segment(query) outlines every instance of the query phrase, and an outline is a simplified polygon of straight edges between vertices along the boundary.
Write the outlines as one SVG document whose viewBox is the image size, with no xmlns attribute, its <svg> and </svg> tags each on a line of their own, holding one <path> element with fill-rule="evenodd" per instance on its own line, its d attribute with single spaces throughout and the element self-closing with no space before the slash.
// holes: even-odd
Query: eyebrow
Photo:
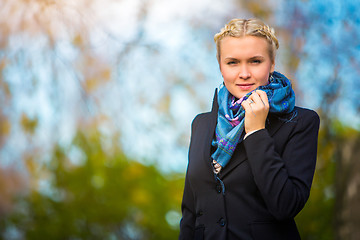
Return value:
<svg viewBox="0 0 360 240">
<path fill-rule="evenodd" d="M 266 58 L 260 55 L 255 55 L 257 56 L 254 56 L 250 58 L 249 59 L 249 60 L 258 59 L 264 59 Z"/>
<path fill-rule="evenodd" d="M 225 60 L 239 60 L 237 58 L 231 57 L 226 57 Z"/>
<path fill-rule="evenodd" d="M 264 59 L 266 58 L 260 55 L 256 55 L 254 56 L 249 58 L 248 60 L 260 59 Z M 223 60 L 233 60 L 238 61 L 238 59 L 234 57 L 227 57 Z"/>
</svg>

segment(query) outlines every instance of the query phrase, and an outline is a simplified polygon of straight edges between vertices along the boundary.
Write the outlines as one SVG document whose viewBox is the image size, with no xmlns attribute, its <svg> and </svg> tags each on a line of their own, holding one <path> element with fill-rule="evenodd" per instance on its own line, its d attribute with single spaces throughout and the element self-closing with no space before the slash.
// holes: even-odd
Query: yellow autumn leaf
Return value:
<svg viewBox="0 0 360 240">
<path fill-rule="evenodd" d="M 21 118 L 20 122 L 22 127 L 25 132 L 32 134 L 35 132 L 36 128 L 38 125 L 38 119 L 36 117 L 33 119 L 29 118 L 24 112 L 21 117 Z"/>
<path fill-rule="evenodd" d="M 0 118 L 0 135 L 3 136 L 7 136 L 10 132 L 11 128 L 11 124 L 8 119 L 4 118 Z"/>
</svg>

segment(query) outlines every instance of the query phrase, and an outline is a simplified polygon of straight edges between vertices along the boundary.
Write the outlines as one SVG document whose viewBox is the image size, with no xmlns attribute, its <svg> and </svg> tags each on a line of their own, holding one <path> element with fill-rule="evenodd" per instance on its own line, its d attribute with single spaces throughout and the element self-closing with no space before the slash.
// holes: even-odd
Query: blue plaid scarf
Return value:
<svg viewBox="0 0 360 240">
<path fill-rule="evenodd" d="M 218 149 L 212 154 L 212 158 L 223 167 L 229 162 L 233 154 L 238 143 L 239 143 L 243 140 L 244 130 L 245 111 L 241 105 L 242 101 L 248 99 L 252 92 L 250 92 L 240 99 L 236 100 L 226 88 L 222 83 L 218 90 L 218 103 L 219 107 L 218 112 L 218 116 L 216 130 L 216 137 L 211 144 Z M 269 100 L 270 109 L 269 110 L 270 113 L 289 113 L 294 109 L 295 101 L 295 95 L 293 89 L 292 89 L 290 80 L 280 73 L 274 71 L 271 77 L 270 77 L 268 85 L 258 87 L 257 90 L 262 90 L 266 92 Z"/>
</svg>

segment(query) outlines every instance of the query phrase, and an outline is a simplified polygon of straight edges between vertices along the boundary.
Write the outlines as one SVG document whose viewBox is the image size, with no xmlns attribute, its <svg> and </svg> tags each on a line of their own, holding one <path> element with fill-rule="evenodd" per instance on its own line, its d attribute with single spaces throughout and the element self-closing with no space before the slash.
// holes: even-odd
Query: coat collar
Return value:
<svg viewBox="0 0 360 240">
<path fill-rule="evenodd" d="M 212 146 L 212 142 L 215 136 L 215 128 L 216 130 L 218 112 L 217 89 L 215 89 L 215 91 L 212 105 L 212 109 L 210 113 L 209 123 L 208 127 L 209 131 L 207 131 L 205 141 L 206 146 L 205 147 L 204 156 L 204 160 L 207 161 L 207 165 L 209 166 L 211 171 L 212 171 L 212 162 L 211 157 L 212 151 L 211 153 Z"/>
<path fill-rule="evenodd" d="M 214 115 L 217 119 L 219 105 L 218 104 L 218 90 L 216 87 L 213 99 L 212 107 L 211 112 L 212 117 L 214 117 Z"/>
</svg>

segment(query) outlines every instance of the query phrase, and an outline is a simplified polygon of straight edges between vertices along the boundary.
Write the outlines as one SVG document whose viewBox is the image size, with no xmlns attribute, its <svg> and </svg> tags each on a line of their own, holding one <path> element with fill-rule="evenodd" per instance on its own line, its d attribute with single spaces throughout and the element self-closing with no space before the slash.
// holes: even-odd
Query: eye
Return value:
<svg viewBox="0 0 360 240">
<path fill-rule="evenodd" d="M 226 65 L 232 65 L 236 64 L 236 61 L 230 61 L 226 63 L 228 64 Z"/>
<path fill-rule="evenodd" d="M 263 62 L 263 59 L 255 58 L 254 59 L 250 59 L 250 63 L 255 64 L 259 64 Z"/>
</svg>

